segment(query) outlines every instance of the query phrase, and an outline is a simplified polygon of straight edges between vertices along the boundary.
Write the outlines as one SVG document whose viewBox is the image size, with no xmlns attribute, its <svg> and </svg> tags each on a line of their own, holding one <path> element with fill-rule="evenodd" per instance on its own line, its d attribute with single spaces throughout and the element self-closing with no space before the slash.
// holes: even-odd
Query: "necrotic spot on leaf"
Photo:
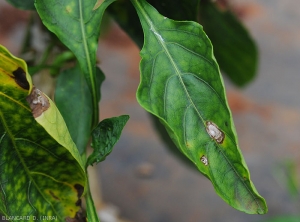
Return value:
<svg viewBox="0 0 300 222">
<path fill-rule="evenodd" d="M 76 203 L 74 204 L 77 206 L 81 206 L 82 202 L 81 199 L 78 199 Z"/>
<path fill-rule="evenodd" d="M 86 221 L 86 216 L 83 211 L 81 205 L 81 201 L 80 197 L 82 196 L 84 189 L 84 187 L 83 186 L 79 184 L 75 184 L 74 187 L 77 191 L 77 195 L 79 199 L 77 201 L 75 204 L 75 205 L 80 207 L 79 211 L 77 211 L 74 218 L 67 217 L 66 220 L 66 222 L 86 222 L 87 220 Z M 71 209 L 70 211 L 72 211 Z"/>
<path fill-rule="evenodd" d="M 84 187 L 83 186 L 79 184 L 75 184 L 74 187 L 77 191 L 78 195 L 77 195 L 79 199 L 82 195 L 84 190 Z"/>
<path fill-rule="evenodd" d="M 26 78 L 26 74 L 24 70 L 22 68 L 18 67 L 18 69 L 14 71 L 13 72 L 14 77 L 15 81 L 18 85 L 24 89 L 29 90 L 30 87 L 28 82 Z"/>
<path fill-rule="evenodd" d="M 32 111 L 32 113 L 34 117 L 35 118 L 39 117 L 42 113 L 48 109 L 50 105 L 49 102 L 48 98 L 38 89 L 34 87 L 33 88 L 30 94 L 26 99 L 29 104 Z"/>
<path fill-rule="evenodd" d="M 200 159 L 202 163 L 206 166 L 208 165 L 208 161 L 206 157 L 203 155 Z"/>
<path fill-rule="evenodd" d="M 50 194 L 54 199 L 59 200 L 59 198 L 51 191 L 49 191 Z"/>
<path fill-rule="evenodd" d="M 219 129 L 217 125 L 210 121 L 209 121 L 207 122 L 206 123 L 206 130 L 207 132 L 210 136 L 212 138 L 220 144 L 222 143 L 225 137 L 225 134 Z"/>
</svg>

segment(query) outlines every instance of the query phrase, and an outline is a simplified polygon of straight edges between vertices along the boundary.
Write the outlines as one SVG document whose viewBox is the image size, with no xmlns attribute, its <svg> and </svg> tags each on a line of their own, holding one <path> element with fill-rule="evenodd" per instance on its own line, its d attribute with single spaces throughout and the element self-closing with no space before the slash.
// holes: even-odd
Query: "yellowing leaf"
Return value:
<svg viewBox="0 0 300 222">
<path fill-rule="evenodd" d="M 34 221 L 34 217 L 39 218 L 39 216 L 50 216 L 57 217 L 57 221 L 64 221 L 68 218 L 75 218 L 80 210 L 80 199 L 84 191 L 86 184 L 86 176 L 81 158 L 68 132 L 64 122 L 59 112 L 51 100 L 40 91 L 35 88 L 27 71 L 26 64 L 21 60 L 14 57 L 2 46 L 0 46 L 0 201 L 0 212 L 7 216 L 16 215 L 25 215 L 30 217 L 30 221 Z"/>
</svg>

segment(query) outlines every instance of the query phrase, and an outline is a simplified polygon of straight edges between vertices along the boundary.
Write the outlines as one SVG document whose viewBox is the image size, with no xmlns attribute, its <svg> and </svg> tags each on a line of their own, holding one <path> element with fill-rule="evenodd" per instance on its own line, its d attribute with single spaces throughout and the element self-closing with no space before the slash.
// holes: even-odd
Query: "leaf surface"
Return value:
<svg viewBox="0 0 300 222">
<path fill-rule="evenodd" d="M 210 179 L 217 193 L 228 203 L 235 208 L 251 214 L 264 214 L 267 210 L 265 200 L 259 195 L 251 181 L 248 169 L 239 149 L 235 129 L 230 111 L 226 100 L 223 82 L 220 74 L 218 65 L 213 55 L 212 46 L 201 26 L 194 22 L 179 22 L 171 20 L 159 14 L 156 10 L 143 0 L 132 0 L 141 21 L 145 36 L 144 44 L 141 54 L 142 59 L 140 64 L 141 80 L 137 93 L 138 102 L 148 111 L 160 118 L 177 147 L 191 160 L 204 175 Z"/>
<path fill-rule="evenodd" d="M 229 11 L 222 11 L 216 7 L 216 6 L 212 1 L 204 0 L 200 4 L 200 22 L 203 26 L 205 31 L 209 37 L 214 47 L 215 56 L 221 68 L 233 83 L 240 87 L 244 86 L 253 80 L 256 74 L 258 63 L 258 51 L 255 43 L 248 32 L 239 20 Z"/>
<path fill-rule="evenodd" d="M 71 136 L 81 154 L 84 152 L 91 134 L 92 128 L 92 115 L 93 111 L 92 98 L 91 94 L 85 79 L 79 67 L 77 65 L 76 67 L 63 71 L 58 77 L 56 86 L 55 95 L 55 102 L 63 117 L 65 121 Z M 100 92 L 100 87 L 105 77 L 99 68 L 96 69 L 97 91 Z M 98 97 L 100 100 L 100 94 Z"/>
<path fill-rule="evenodd" d="M 143 32 L 141 28 L 139 20 L 135 12 L 135 10 L 130 1 L 126 0 L 119 0 L 107 9 L 121 27 L 127 32 L 140 48 L 143 46 Z M 184 0 L 186 1 L 178 0 L 149 0 L 148 2 L 152 5 L 162 14 L 170 18 L 178 20 L 191 20 L 196 21 L 198 9 L 199 0 Z"/>
<path fill-rule="evenodd" d="M 30 216 L 30 221 L 34 221 L 33 215 L 37 218 L 40 216 L 53 216 L 57 217 L 59 221 L 65 221 L 66 218 L 76 218 L 76 213 L 80 211 L 80 198 L 83 194 L 86 183 L 85 173 L 83 163 L 79 154 L 56 107 L 50 99 L 40 91 L 35 88 L 32 84 L 31 78 L 27 71 L 27 67 L 23 60 L 18 59 L 11 55 L 4 47 L 0 46 L 0 200 L 0 212 L 7 216 L 16 215 L 23 215 Z"/>
<path fill-rule="evenodd" d="M 98 104 L 99 98 L 97 98 L 96 70 L 96 52 L 98 45 L 98 40 L 100 32 L 100 25 L 104 11 L 114 0 L 107 0 L 103 2 L 97 10 L 93 10 L 97 0 L 74 0 L 70 1 L 52 0 L 39 0 L 34 3 L 43 22 L 48 29 L 56 34 L 61 41 L 74 53 L 78 60 L 83 73 L 84 73 L 86 80 L 92 95 L 93 107 L 93 125 L 95 126 L 98 122 Z"/>
<path fill-rule="evenodd" d="M 129 115 L 122 115 L 122 116 L 105 119 L 100 122 L 97 127 L 93 130 L 92 135 L 92 146 L 94 149 L 93 153 L 89 156 L 87 161 L 87 165 L 93 165 L 94 163 L 98 163 L 105 160 L 106 156 L 107 156 L 111 153 L 114 146 L 116 144 L 120 137 L 123 129 L 125 125 L 129 119 Z"/>
</svg>

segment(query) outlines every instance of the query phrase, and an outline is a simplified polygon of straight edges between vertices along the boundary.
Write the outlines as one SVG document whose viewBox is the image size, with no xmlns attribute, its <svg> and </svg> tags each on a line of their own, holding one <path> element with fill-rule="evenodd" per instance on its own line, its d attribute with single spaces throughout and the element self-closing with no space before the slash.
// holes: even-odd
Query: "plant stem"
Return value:
<svg viewBox="0 0 300 222">
<path fill-rule="evenodd" d="M 86 207 L 87 217 L 88 221 L 96 222 L 100 222 L 99 218 L 98 217 L 97 211 L 95 207 L 94 203 L 90 189 L 90 185 L 88 172 L 87 167 L 88 169 L 88 165 L 86 165 L 87 156 L 86 152 L 83 152 L 82 156 L 81 156 L 84 161 L 85 168 L 86 168 L 87 184 L 87 191 L 85 196 L 86 202 Z"/>
<path fill-rule="evenodd" d="M 90 190 L 89 179 L 88 180 L 88 189 L 86 195 L 86 208 L 88 221 L 96 222 L 100 222 L 94 203 Z M 88 178 L 88 175 L 87 176 Z"/>
</svg>

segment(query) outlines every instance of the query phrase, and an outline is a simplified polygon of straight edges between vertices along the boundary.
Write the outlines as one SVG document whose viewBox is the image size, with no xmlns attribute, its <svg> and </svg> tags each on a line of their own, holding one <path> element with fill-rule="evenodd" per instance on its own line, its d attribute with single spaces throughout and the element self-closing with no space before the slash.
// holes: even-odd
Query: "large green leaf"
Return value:
<svg viewBox="0 0 300 222">
<path fill-rule="evenodd" d="M 74 53 L 78 60 L 83 73 L 84 73 L 86 79 L 90 90 L 91 90 L 93 105 L 93 125 L 95 126 L 98 122 L 98 105 L 96 77 L 96 52 L 98 45 L 98 40 L 100 32 L 100 25 L 103 14 L 105 10 L 114 0 L 105 0 L 98 9 L 94 10 L 93 9 L 97 1 L 95 0 L 71 0 L 67 1 L 55 0 L 39 0 L 35 2 L 36 8 L 43 22 L 48 29 L 56 34 L 61 41 Z"/>
<path fill-rule="evenodd" d="M 98 163 L 105 160 L 106 156 L 107 156 L 111 153 L 114 146 L 116 144 L 120 137 L 123 129 L 125 125 L 129 119 L 129 115 L 121 115 L 123 116 L 114 117 L 102 120 L 94 130 L 93 129 L 92 136 L 92 146 L 94 149 L 93 153 L 89 156 L 87 162 L 87 166 L 89 165 L 93 165 L 94 163 Z"/>
<path fill-rule="evenodd" d="M 34 221 L 34 217 L 38 218 L 41 216 L 53 216 L 59 221 L 65 221 L 66 218 L 75 218 L 80 209 L 80 199 L 86 186 L 86 179 L 84 167 L 79 153 L 67 130 L 67 128 L 58 110 L 50 99 L 32 85 L 31 77 L 27 72 L 27 67 L 23 60 L 18 59 L 11 55 L 4 47 L 0 46 L 0 133 L 1 137 L 0 142 L 0 212 L 7 216 L 25 215 L 30 217 L 30 221 Z M 16 218 L 11 221 L 19 220 Z"/>
<path fill-rule="evenodd" d="M 256 74 L 258 61 L 258 54 L 256 45 L 248 32 L 237 18 L 229 11 L 222 11 L 216 7 L 216 5 L 209 0 L 202 0 L 200 6 L 200 22 L 203 26 L 205 31 L 209 37 L 214 47 L 215 56 L 221 68 L 234 84 L 238 86 L 243 86 L 253 80 Z"/>
<path fill-rule="evenodd" d="M 135 12 L 135 10 L 130 1 L 126 0 L 119 0 L 114 4 L 107 9 L 110 13 L 119 24 L 130 36 L 135 42 L 141 48 L 143 44 L 143 32 L 141 28 L 139 20 Z M 191 20 L 196 21 L 198 8 L 199 0 L 184 0 L 186 1 L 178 0 L 149 0 L 148 2 L 152 5 L 162 14 L 170 18 L 178 20 Z"/>
<path fill-rule="evenodd" d="M 91 134 L 92 128 L 92 114 L 93 110 L 92 103 L 92 97 L 89 89 L 85 79 L 79 67 L 78 66 L 64 71 L 58 76 L 57 83 L 55 93 L 55 102 L 61 113 L 66 123 L 72 138 L 81 154 L 84 152 Z M 100 87 L 105 77 L 101 70 L 97 68 L 96 70 L 97 90 L 100 94 Z M 100 99 L 100 95 L 96 97 Z"/>
<path fill-rule="evenodd" d="M 238 146 L 237 138 L 231 114 L 226 100 L 224 88 L 218 65 L 214 57 L 211 43 L 200 25 L 194 22 L 176 22 L 161 15 L 144 0 L 132 0 L 141 21 L 145 37 L 144 45 L 141 54 L 142 59 L 140 64 L 141 80 L 137 93 L 137 99 L 144 108 L 158 117 L 165 126 L 177 147 L 193 162 L 202 173 L 210 179 L 217 193 L 228 203 L 233 207 L 242 211 L 253 214 L 262 214 L 267 212 L 265 200 L 258 194 L 250 179 L 249 172 Z"/>
<path fill-rule="evenodd" d="M 34 4 L 34 0 L 8 0 L 6 1 L 10 3 L 14 6 L 20 9 L 29 10 L 35 10 Z"/>
</svg>

